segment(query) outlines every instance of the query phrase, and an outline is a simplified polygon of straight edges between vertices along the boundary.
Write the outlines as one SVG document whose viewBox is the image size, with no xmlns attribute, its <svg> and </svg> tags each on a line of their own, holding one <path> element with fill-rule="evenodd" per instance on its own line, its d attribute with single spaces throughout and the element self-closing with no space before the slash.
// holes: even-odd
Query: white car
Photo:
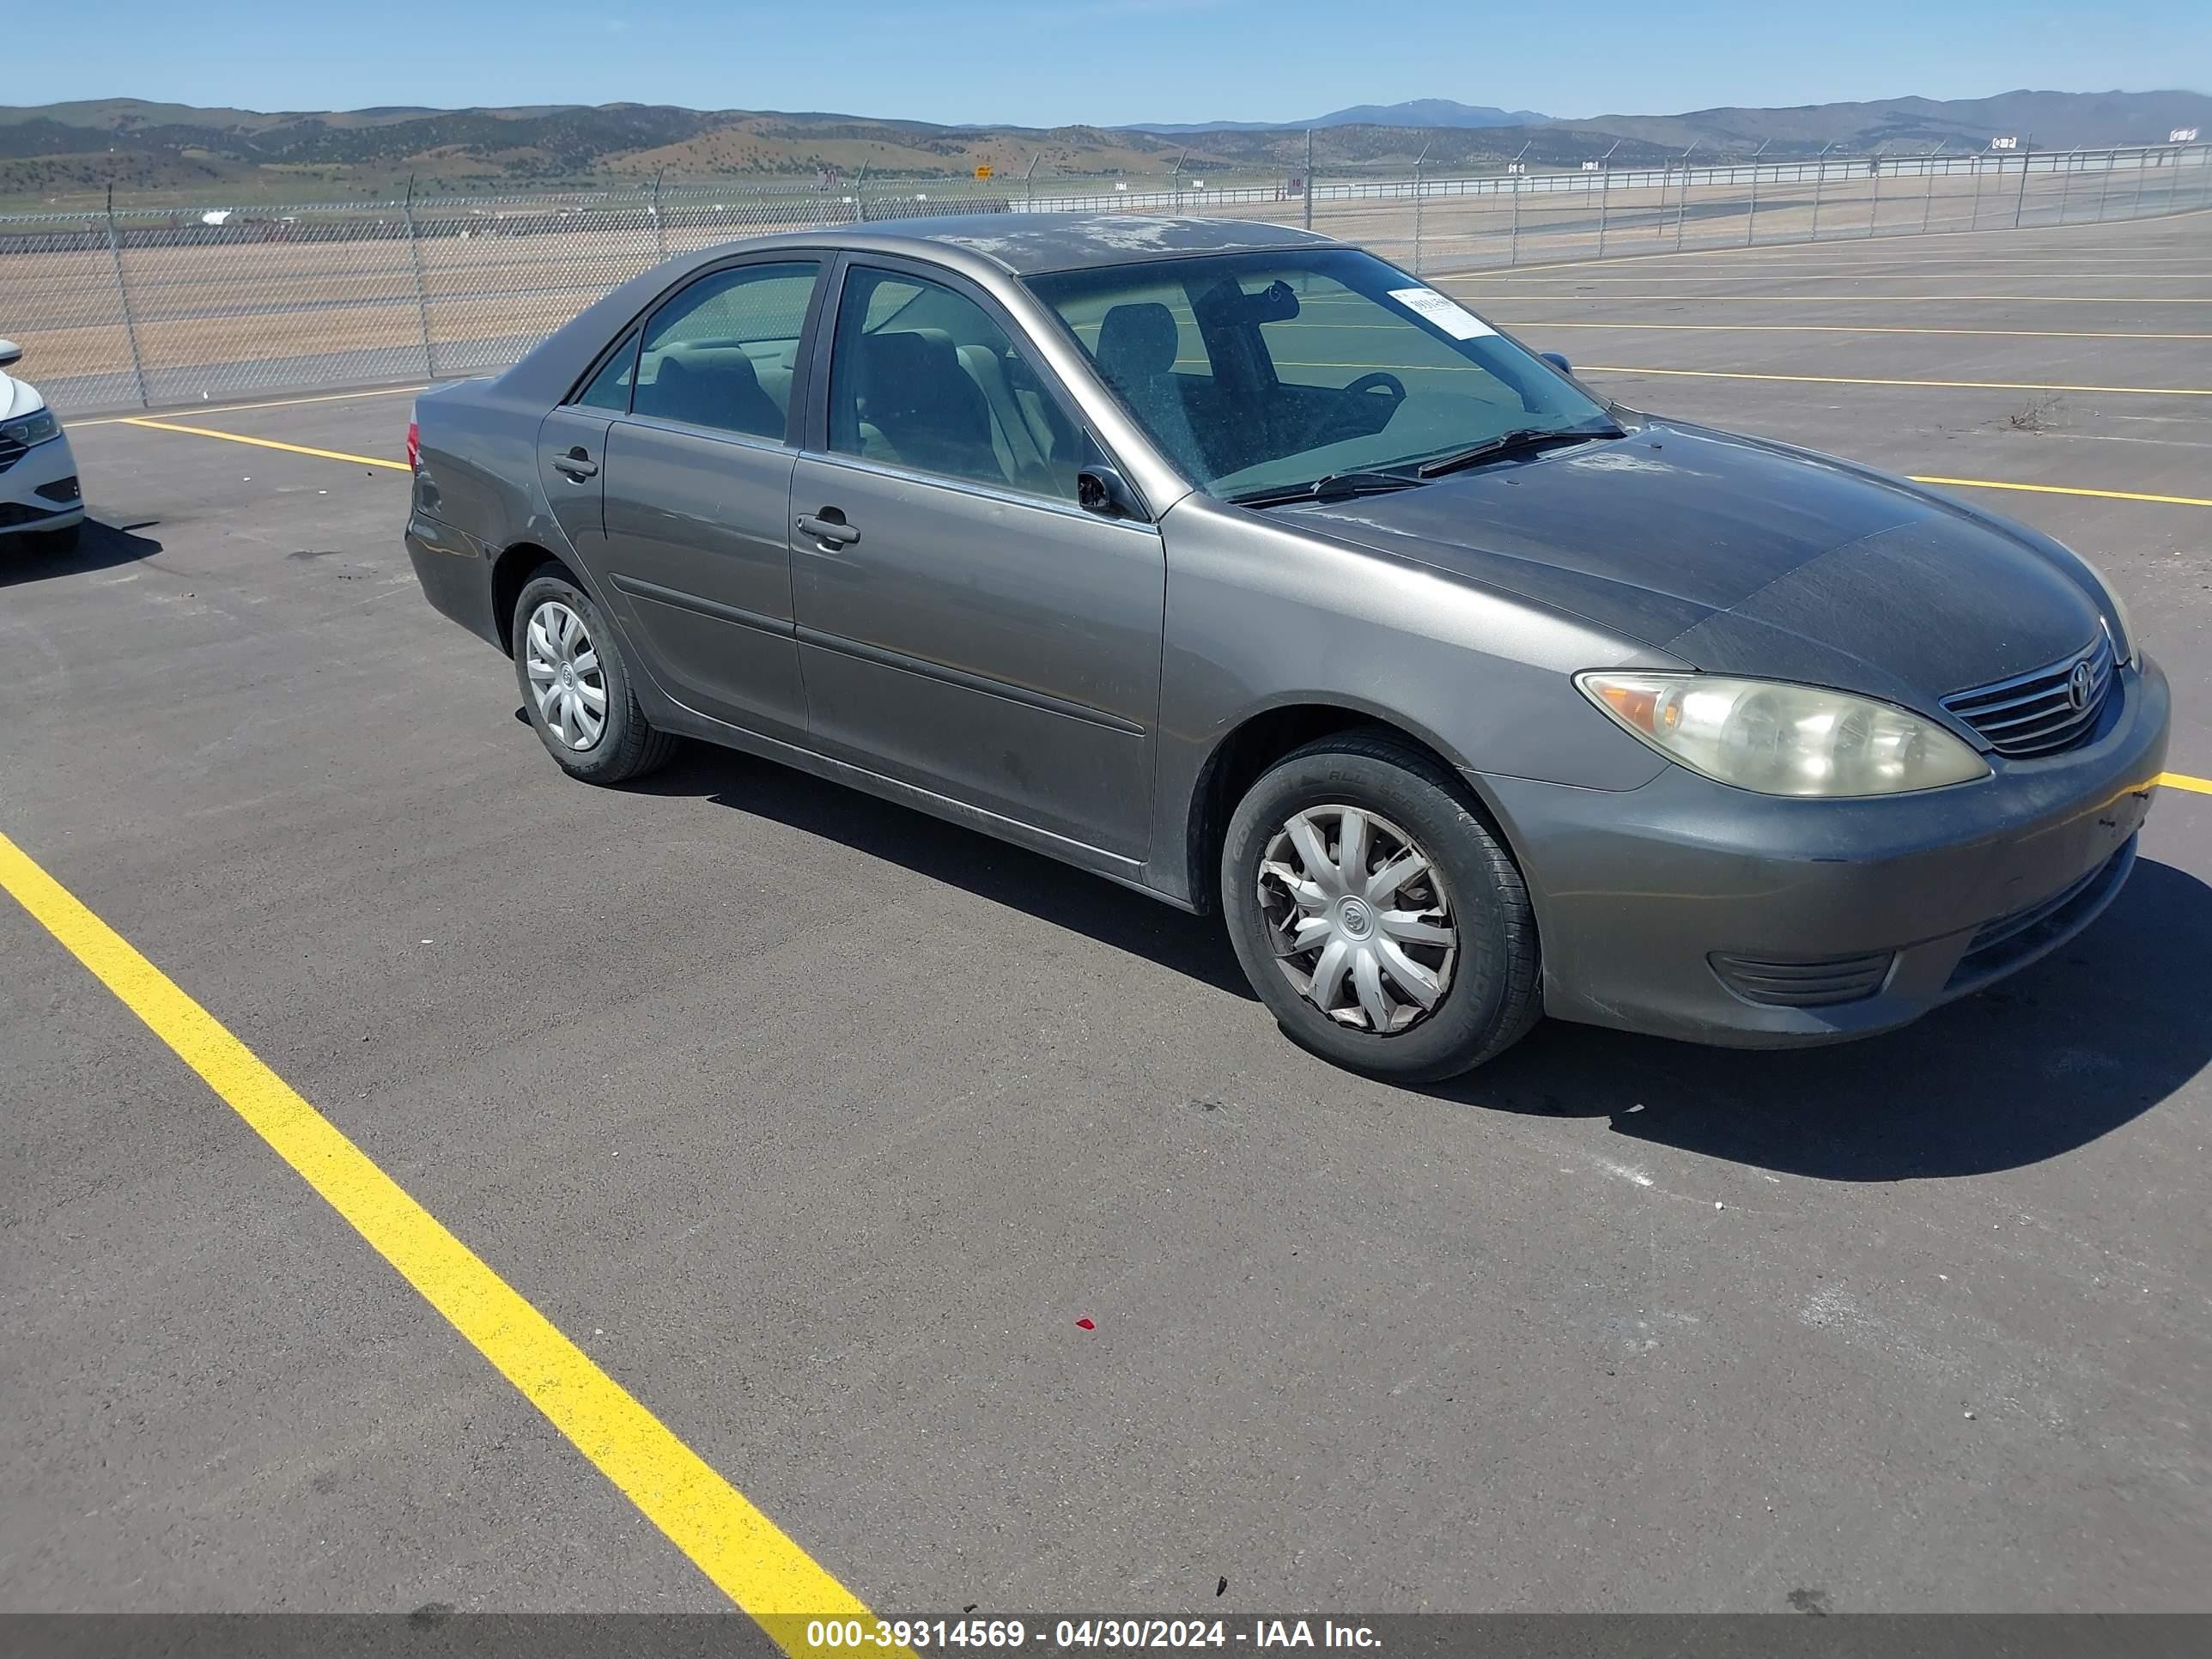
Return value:
<svg viewBox="0 0 2212 1659">
<path fill-rule="evenodd" d="M 66 551 L 75 547 L 85 516 L 75 459 L 60 422 L 35 387 L 5 373 L 22 357 L 19 345 L 0 338 L 0 552 L 26 542 L 43 550 Z"/>
</svg>

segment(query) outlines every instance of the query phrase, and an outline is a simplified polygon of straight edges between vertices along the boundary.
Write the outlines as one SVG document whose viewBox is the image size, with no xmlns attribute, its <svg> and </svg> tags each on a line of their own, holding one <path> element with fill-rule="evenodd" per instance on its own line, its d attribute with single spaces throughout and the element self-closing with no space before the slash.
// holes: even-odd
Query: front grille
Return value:
<svg viewBox="0 0 2212 1659">
<path fill-rule="evenodd" d="M 1715 951 L 1708 958 L 1715 972 L 1728 988 L 1746 1000 L 1769 1006 L 1798 1007 L 1829 1006 L 1865 999 L 1880 990 L 1889 974 L 1895 953 L 1887 951 L 1850 957 L 1793 961 L 1759 959 Z"/>
<path fill-rule="evenodd" d="M 0 472 L 4 472 L 8 470 L 27 452 L 27 447 L 10 439 L 0 437 Z"/>
<path fill-rule="evenodd" d="M 1970 725 L 1999 754 L 2012 757 L 2031 757 L 2059 752 L 2082 740 L 2094 728 L 2114 684 L 2115 659 L 2109 638 L 2101 630 L 2094 645 L 2054 665 L 1996 684 L 1952 694 L 1942 700 L 1944 708 Z M 2077 701 L 2074 687 L 2076 669 L 2087 665 L 2087 694 Z"/>
<path fill-rule="evenodd" d="M 76 476 L 73 475 L 37 486 L 33 493 L 44 499 L 64 506 L 75 503 L 81 498 L 80 481 Z"/>
</svg>

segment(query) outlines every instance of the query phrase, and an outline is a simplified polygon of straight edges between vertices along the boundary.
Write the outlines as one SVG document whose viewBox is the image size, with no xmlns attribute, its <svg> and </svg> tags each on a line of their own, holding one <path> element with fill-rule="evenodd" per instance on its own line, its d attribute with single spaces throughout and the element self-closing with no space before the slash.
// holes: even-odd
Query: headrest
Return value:
<svg viewBox="0 0 2212 1659">
<path fill-rule="evenodd" d="M 1166 305 L 1153 301 L 1120 304 L 1109 310 L 1102 322 L 1096 356 L 1102 371 L 1110 378 L 1156 375 L 1171 370 L 1179 349 L 1180 333 L 1174 316 Z"/>
</svg>

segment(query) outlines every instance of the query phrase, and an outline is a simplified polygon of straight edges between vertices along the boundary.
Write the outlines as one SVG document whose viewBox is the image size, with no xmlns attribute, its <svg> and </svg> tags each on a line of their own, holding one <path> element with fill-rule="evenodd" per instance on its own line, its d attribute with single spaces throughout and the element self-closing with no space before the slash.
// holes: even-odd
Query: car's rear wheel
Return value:
<svg viewBox="0 0 2212 1659">
<path fill-rule="evenodd" d="M 651 727 L 635 694 L 629 671 L 602 611 L 563 568 L 551 564 L 531 578 L 518 598 L 512 622 L 517 678 L 532 726 L 555 760 L 570 775 L 593 783 L 611 784 L 638 777 L 667 763 L 678 740 Z"/>
<path fill-rule="evenodd" d="M 1337 1064 L 1395 1081 L 1430 1081 L 1481 1065 L 1522 1036 L 1540 1015 L 1536 923 L 1521 872 L 1455 778 L 1415 750 L 1385 735 L 1353 733 L 1325 739 L 1288 755 L 1254 783 L 1232 814 L 1222 853 L 1221 896 L 1231 939 L 1253 987 L 1292 1039 Z"/>
</svg>

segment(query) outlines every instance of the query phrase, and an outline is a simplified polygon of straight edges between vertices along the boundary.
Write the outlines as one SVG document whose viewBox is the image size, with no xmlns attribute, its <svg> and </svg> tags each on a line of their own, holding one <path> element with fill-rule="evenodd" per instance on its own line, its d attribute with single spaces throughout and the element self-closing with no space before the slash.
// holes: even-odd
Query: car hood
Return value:
<svg viewBox="0 0 2212 1659">
<path fill-rule="evenodd" d="M 12 420 L 35 413 L 46 407 L 46 401 L 34 386 L 0 371 L 0 420 Z"/>
<path fill-rule="evenodd" d="M 1586 618 L 1703 670 L 1824 684 L 1898 702 L 1918 702 L 2047 665 L 2094 641 L 2101 623 L 2098 605 L 2079 581 L 2020 534 L 1897 480 L 1760 441 L 1654 421 L 1625 436 L 1480 468 L 1406 491 L 1287 508 L 1278 516 L 1333 539 L 1425 563 Z"/>
</svg>

